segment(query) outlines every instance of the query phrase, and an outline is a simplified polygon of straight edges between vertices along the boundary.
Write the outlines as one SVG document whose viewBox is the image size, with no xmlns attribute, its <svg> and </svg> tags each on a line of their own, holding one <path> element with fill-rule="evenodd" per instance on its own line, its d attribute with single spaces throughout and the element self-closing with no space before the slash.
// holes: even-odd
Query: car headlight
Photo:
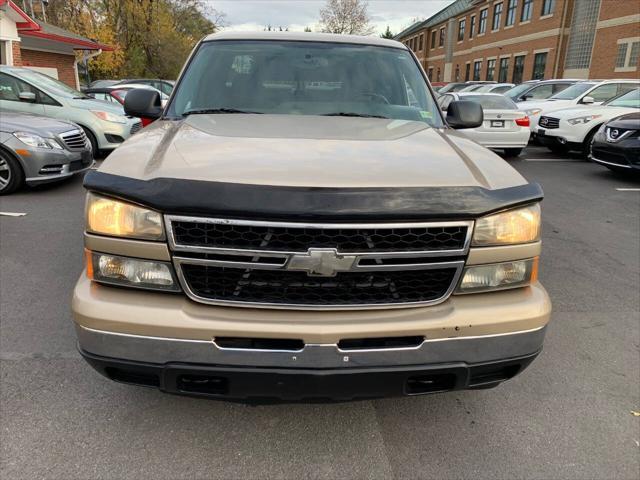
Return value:
<svg viewBox="0 0 640 480">
<path fill-rule="evenodd" d="M 37 148 L 52 149 L 62 149 L 62 146 L 58 142 L 53 139 L 44 138 L 38 135 L 26 132 L 14 132 L 13 135 L 19 140 L 23 143 L 29 146 Z"/>
<path fill-rule="evenodd" d="M 506 211 L 480 218 L 476 221 L 472 241 L 472 245 L 477 246 L 489 246 L 528 243 L 539 240 L 540 236 L 541 216 L 540 204 L 536 203 L 531 205 Z"/>
<path fill-rule="evenodd" d="M 104 111 L 100 111 L 90 110 L 93 114 L 102 120 L 122 124 L 127 124 L 127 119 L 124 115 L 119 115 Z"/>
<path fill-rule="evenodd" d="M 162 217 L 159 212 L 117 200 L 89 193 L 86 202 L 86 229 L 88 233 L 147 240 L 164 240 L 164 231 Z"/>
<path fill-rule="evenodd" d="M 493 264 L 470 266 L 465 269 L 460 282 L 456 291 L 457 294 L 466 293 L 476 293 L 490 291 L 501 290 L 526 286 L 536 281 L 538 273 L 538 257 L 528 259 Z"/>
<path fill-rule="evenodd" d="M 171 263 L 132 258 L 94 252 L 86 250 L 86 271 L 89 279 L 102 283 L 129 287 L 168 291 L 180 291 Z"/>
<path fill-rule="evenodd" d="M 603 115 L 585 115 L 587 116 L 578 117 L 570 119 L 568 119 L 568 123 L 571 125 L 581 124 L 585 124 L 593 120 L 601 117 Z"/>
<path fill-rule="evenodd" d="M 532 108 L 534 109 L 529 109 L 525 110 L 525 113 L 529 116 L 533 116 L 538 115 L 541 111 L 542 113 L 542 109 L 538 108 Z"/>
</svg>

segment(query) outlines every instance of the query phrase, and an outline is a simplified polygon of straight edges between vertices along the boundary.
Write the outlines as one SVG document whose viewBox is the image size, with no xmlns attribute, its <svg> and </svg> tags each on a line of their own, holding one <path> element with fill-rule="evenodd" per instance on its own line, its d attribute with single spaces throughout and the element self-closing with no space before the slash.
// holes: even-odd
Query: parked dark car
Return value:
<svg viewBox="0 0 640 480">
<path fill-rule="evenodd" d="M 595 135 L 592 142 L 590 159 L 616 172 L 627 172 L 640 173 L 640 112 L 620 116 L 604 124 Z"/>
</svg>

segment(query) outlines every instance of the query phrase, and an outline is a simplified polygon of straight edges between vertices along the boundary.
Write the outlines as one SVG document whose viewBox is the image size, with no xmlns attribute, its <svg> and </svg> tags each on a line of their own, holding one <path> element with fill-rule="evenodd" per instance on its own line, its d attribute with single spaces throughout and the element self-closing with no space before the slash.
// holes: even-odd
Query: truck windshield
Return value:
<svg viewBox="0 0 640 480">
<path fill-rule="evenodd" d="M 295 41 L 209 41 L 201 45 L 185 71 L 167 111 L 169 117 L 180 118 L 190 114 L 209 113 L 260 113 L 269 114 L 359 116 L 422 121 L 439 128 L 443 124 L 434 100 L 416 63 L 407 50 L 385 47 L 342 43 Z"/>
</svg>

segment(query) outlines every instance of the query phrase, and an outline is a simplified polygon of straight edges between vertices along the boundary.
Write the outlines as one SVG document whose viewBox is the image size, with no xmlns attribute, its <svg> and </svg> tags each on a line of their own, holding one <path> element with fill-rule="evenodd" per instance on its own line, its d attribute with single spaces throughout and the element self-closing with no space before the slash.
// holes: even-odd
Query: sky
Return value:
<svg viewBox="0 0 640 480">
<path fill-rule="evenodd" d="M 289 28 L 290 31 L 303 31 L 306 25 L 318 32 L 319 9 L 327 2 L 323 0 L 205 0 L 211 6 L 217 10 L 225 13 L 226 30 L 249 31 L 261 31 L 267 26 Z M 424 20 L 453 2 L 453 0 L 369 0 L 369 13 L 372 20 L 371 23 L 379 34 L 385 31 L 387 24 L 395 35 L 412 24 L 414 20 Z"/>
</svg>

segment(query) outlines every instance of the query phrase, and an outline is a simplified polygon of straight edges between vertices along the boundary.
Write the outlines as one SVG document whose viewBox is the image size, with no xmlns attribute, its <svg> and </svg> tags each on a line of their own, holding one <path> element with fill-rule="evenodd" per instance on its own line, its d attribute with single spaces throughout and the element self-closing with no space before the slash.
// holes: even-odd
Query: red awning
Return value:
<svg viewBox="0 0 640 480">
<path fill-rule="evenodd" d="M 75 49 L 80 50 L 95 50 L 112 51 L 113 47 L 95 41 L 41 21 L 32 19 L 11 0 L 0 0 L 0 8 L 6 4 L 18 14 L 24 21 L 17 22 L 16 25 L 19 35 L 46 39 L 51 41 L 69 44 Z"/>
</svg>

